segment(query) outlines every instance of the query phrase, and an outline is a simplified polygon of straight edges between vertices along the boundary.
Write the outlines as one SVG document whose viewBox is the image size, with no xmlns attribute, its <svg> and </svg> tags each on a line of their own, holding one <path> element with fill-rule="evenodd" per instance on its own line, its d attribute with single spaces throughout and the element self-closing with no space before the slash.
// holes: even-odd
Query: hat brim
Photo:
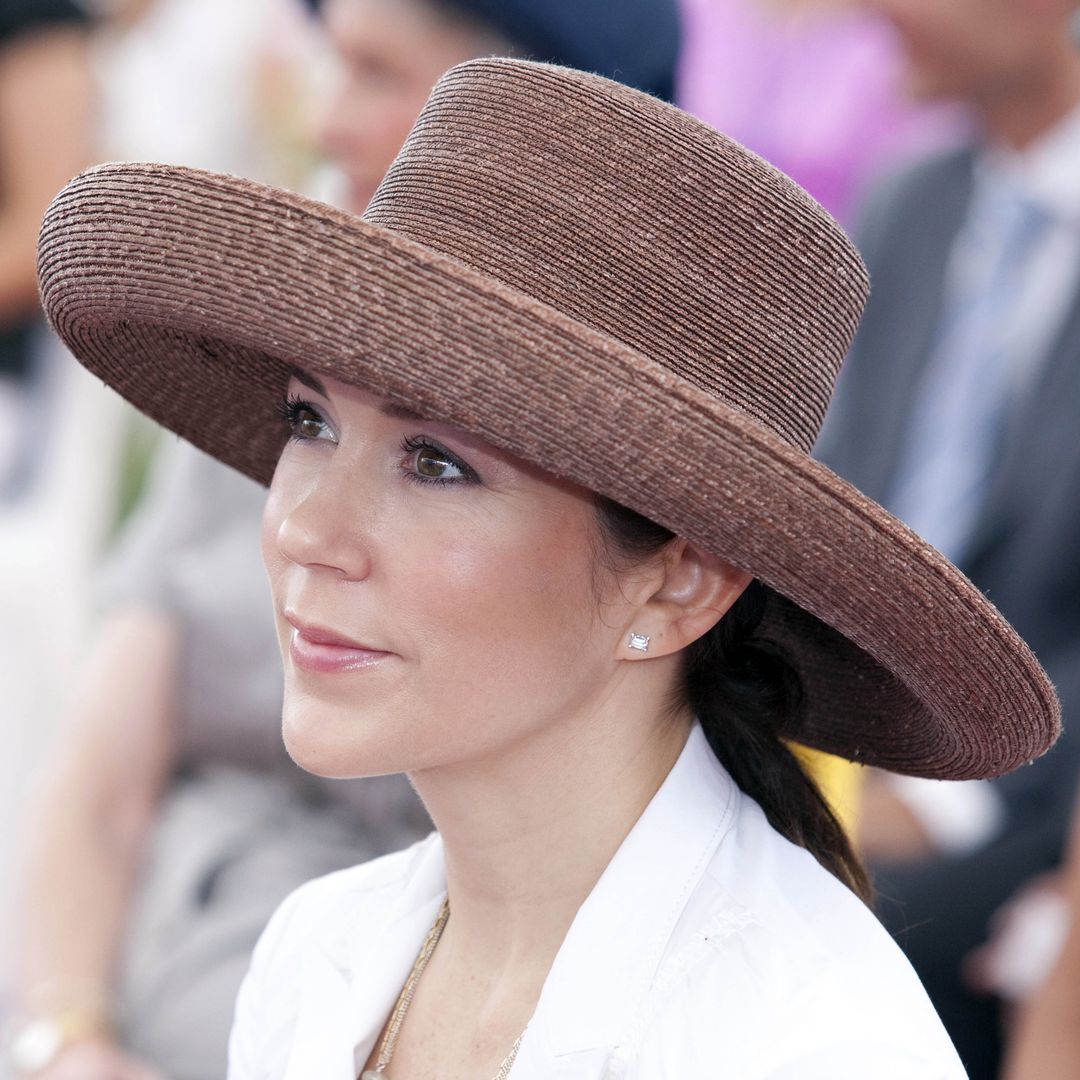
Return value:
<svg viewBox="0 0 1080 1080">
<path fill-rule="evenodd" d="M 97 167 L 72 181 L 52 204 L 42 227 L 38 263 L 43 303 L 53 326 L 78 359 L 140 409 L 204 450 L 264 484 L 269 482 L 286 436 L 279 409 L 290 372 L 298 368 L 360 385 L 479 435 L 507 451 L 639 511 L 751 573 L 774 590 L 764 632 L 794 655 L 806 691 L 799 719 L 785 734 L 803 744 L 903 773 L 956 780 L 998 775 L 1042 754 L 1055 740 L 1060 724 L 1057 697 L 1032 653 L 982 594 L 942 556 L 874 502 L 753 418 L 669 372 L 645 355 L 453 259 L 331 207 L 241 179 L 177 167 L 127 164 Z"/>
</svg>

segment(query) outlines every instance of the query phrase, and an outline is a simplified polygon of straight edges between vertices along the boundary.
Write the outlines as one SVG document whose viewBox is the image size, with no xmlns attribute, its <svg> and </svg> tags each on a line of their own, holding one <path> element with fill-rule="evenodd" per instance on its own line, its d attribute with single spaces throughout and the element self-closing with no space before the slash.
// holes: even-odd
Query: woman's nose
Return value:
<svg viewBox="0 0 1080 1080">
<path fill-rule="evenodd" d="M 350 520 L 349 502 L 336 495 L 324 476 L 307 489 L 281 513 L 276 532 L 277 547 L 286 560 L 309 569 L 329 571 L 346 580 L 357 581 L 365 579 L 370 573 L 372 561 L 371 545 L 366 531 L 358 522 Z M 273 513 L 274 494 L 266 508 Z M 357 493 L 354 489 L 351 493 L 354 499 Z"/>
</svg>

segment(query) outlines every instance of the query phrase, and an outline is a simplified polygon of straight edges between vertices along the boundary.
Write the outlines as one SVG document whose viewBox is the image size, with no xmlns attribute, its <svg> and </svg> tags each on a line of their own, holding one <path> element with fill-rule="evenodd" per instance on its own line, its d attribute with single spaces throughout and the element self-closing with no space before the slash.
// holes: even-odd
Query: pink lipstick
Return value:
<svg viewBox="0 0 1080 1080">
<path fill-rule="evenodd" d="M 301 623 L 292 616 L 285 617 L 293 628 L 290 644 L 290 656 L 295 665 L 305 671 L 330 674 L 356 671 L 372 667 L 396 654 L 371 648 L 343 637 L 331 631 Z"/>
</svg>

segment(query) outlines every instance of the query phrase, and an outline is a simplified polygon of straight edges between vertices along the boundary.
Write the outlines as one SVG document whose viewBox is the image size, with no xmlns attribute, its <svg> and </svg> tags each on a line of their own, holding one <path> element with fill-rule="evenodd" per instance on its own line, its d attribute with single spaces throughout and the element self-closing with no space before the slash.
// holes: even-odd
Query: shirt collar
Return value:
<svg viewBox="0 0 1080 1080">
<path fill-rule="evenodd" d="M 552 1054 L 557 1056 L 603 1046 L 616 1047 L 633 1027 L 675 927 L 712 854 L 734 820 L 737 788 L 716 760 L 699 726 L 695 724 L 680 757 L 578 912 L 549 973 L 530 1028 L 530 1035 L 543 1040 Z"/>
<path fill-rule="evenodd" d="M 978 157 L 976 167 L 976 184 L 983 185 L 990 183 L 1004 183 L 1042 207 L 1057 219 L 1080 225 L 1080 186 L 1075 182 L 1080 169 L 1080 105 L 1021 152 L 998 144 L 987 147 Z"/>
<path fill-rule="evenodd" d="M 342 973 L 348 994 L 350 1023 L 337 1032 L 349 1031 L 357 1068 L 365 1061 L 413 966 L 422 943 L 433 922 L 446 895 L 445 865 L 441 840 L 436 832 L 413 848 L 410 862 L 403 880 L 390 886 L 385 907 L 376 917 L 358 920 L 347 929 L 345 947 L 331 945 L 331 953 L 346 957 Z"/>
</svg>

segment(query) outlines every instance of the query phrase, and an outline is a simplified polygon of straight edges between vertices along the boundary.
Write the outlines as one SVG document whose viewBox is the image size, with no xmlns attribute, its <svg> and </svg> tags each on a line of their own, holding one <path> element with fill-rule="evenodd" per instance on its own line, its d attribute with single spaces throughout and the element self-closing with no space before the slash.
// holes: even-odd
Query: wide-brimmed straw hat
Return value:
<svg viewBox="0 0 1080 1080">
<path fill-rule="evenodd" d="M 809 455 L 867 292 L 865 268 L 837 224 L 793 182 L 736 143 L 661 101 L 594 75 L 522 61 L 488 59 L 460 65 L 442 78 L 363 218 L 243 179 L 160 165 L 122 164 L 94 168 L 68 184 L 49 209 L 41 232 L 39 266 L 43 304 L 56 331 L 81 361 L 149 415 L 263 484 L 269 481 L 287 434 L 278 411 L 294 368 L 365 386 L 628 506 L 752 573 L 772 590 L 761 633 L 789 650 L 804 683 L 804 705 L 786 735 L 811 746 L 905 773 L 947 778 L 995 776 L 1043 753 L 1058 734 L 1059 710 L 1053 689 L 1030 651 L 978 590 L 932 547 Z"/>
</svg>

